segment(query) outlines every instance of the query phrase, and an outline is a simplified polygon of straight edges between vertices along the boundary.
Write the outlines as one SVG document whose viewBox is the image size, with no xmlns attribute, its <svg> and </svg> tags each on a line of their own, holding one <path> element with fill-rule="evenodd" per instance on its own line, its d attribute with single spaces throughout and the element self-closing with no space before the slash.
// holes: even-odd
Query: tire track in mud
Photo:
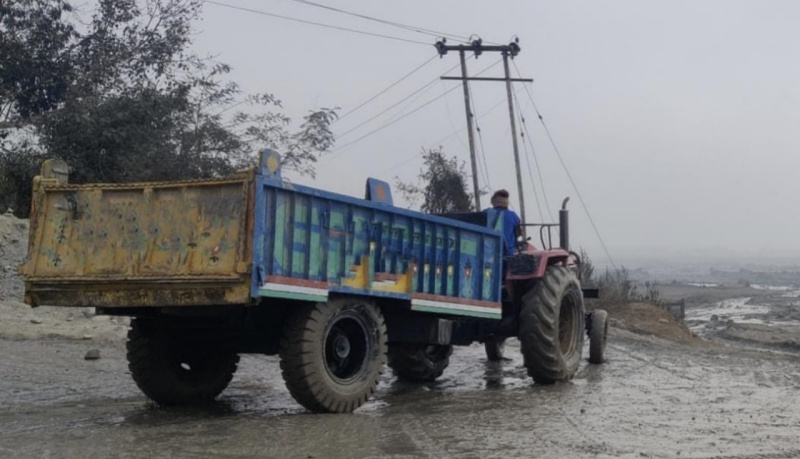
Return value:
<svg viewBox="0 0 800 459">
<path fill-rule="evenodd" d="M 152 407 L 127 378 L 121 350 L 103 350 L 104 359 L 93 364 L 73 362 L 82 357 L 82 344 L 52 341 L 45 344 L 0 341 L 0 438 L 0 456 L 40 457 L 49 451 L 76 457 L 108 457 L 122 445 L 138 446 L 126 451 L 131 458 L 202 456 L 241 458 L 257 456 L 288 457 L 570 457 L 694 457 L 730 459 L 772 459 L 800 456 L 796 443 L 800 425 L 798 375 L 800 359 L 767 354 L 666 344 L 626 334 L 609 343 L 607 365 L 582 365 L 573 381 L 549 386 L 536 385 L 527 377 L 518 348 L 507 349 L 509 360 L 496 364 L 487 363 L 481 346 L 459 348 L 441 380 L 426 386 L 398 384 L 388 369 L 373 400 L 352 415 L 314 415 L 304 412 L 283 387 L 275 358 L 248 356 L 221 401 L 204 410 L 166 410 Z"/>
<path fill-rule="evenodd" d="M 720 455 L 708 457 L 708 459 L 795 459 L 800 457 L 800 449 L 794 449 L 785 451 L 773 453 L 756 454 L 748 455 Z"/>
<path fill-rule="evenodd" d="M 662 371 L 673 377 L 694 382 L 697 381 L 697 378 L 678 373 L 675 370 L 679 367 L 669 367 L 659 363 L 653 358 L 648 357 L 641 353 L 633 350 L 626 346 L 609 344 L 607 346 L 612 349 L 618 351 L 625 356 L 637 361 L 644 363 L 643 367 L 649 366 Z"/>
</svg>

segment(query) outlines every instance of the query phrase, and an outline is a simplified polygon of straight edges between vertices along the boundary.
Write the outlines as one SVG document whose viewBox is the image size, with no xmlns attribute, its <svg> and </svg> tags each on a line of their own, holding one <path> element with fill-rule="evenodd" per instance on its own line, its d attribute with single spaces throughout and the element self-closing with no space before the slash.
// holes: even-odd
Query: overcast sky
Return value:
<svg viewBox="0 0 800 459">
<path fill-rule="evenodd" d="M 634 254 L 733 253 L 742 256 L 800 254 L 800 26 L 800 1 L 531 1 L 367 1 L 316 0 L 320 3 L 385 19 L 464 36 L 476 34 L 485 40 L 506 43 L 517 34 L 523 52 L 514 60 L 524 76 L 534 78 L 531 91 L 612 255 L 622 260 Z M 281 99 L 288 114 L 298 118 L 311 108 L 339 106 L 345 113 L 435 55 L 431 37 L 285 0 L 220 0 L 238 6 L 430 43 L 426 46 L 320 28 L 207 4 L 197 28 L 196 49 L 233 66 L 232 77 L 248 91 L 273 93 Z M 468 162 L 463 96 L 460 87 L 414 114 L 322 160 L 316 179 L 293 177 L 299 183 L 362 197 L 366 177 L 412 179 L 421 169 L 420 148 L 442 145 L 445 151 Z M 503 83 L 472 83 L 491 187 L 508 189 L 517 202 L 508 114 Z M 571 196 L 573 244 L 587 246 L 600 262 L 604 259 L 597 240 L 521 86 L 518 95 L 538 157 L 548 201 L 554 217 L 562 197 Z M 337 123 L 334 130 L 341 134 L 407 96 L 458 63 L 457 54 L 435 60 L 378 99 Z M 338 139 L 342 146 L 392 120 L 393 111 Z M 435 83 L 412 103 L 406 113 L 460 83 Z M 528 220 L 540 220 L 523 158 Z M 486 54 L 467 63 L 472 75 L 497 61 L 497 56 Z M 502 66 L 498 65 L 484 75 L 501 76 Z"/>
</svg>

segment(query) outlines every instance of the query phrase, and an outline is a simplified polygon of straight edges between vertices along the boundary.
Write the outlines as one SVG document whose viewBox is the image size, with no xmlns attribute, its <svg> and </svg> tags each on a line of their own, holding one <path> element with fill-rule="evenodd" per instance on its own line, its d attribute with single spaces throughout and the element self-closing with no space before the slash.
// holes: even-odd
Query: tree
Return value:
<svg viewBox="0 0 800 459">
<path fill-rule="evenodd" d="M 420 172 L 417 183 L 405 183 L 396 178 L 396 187 L 404 196 L 414 204 L 421 198 L 422 202 L 420 210 L 427 213 L 436 214 L 467 212 L 474 211 L 473 200 L 473 195 L 467 191 L 468 176 L 463 162 L 459 163 L 456 157 L 447 157 L 441 147 L 434 149 L 423 150 L 424 167 Z"/>
<path fill-rule="evenodd" d="M 5 0 L 0 7 L 0 207 L 11 206 L 20 217 L 28 213 L 32 178 L 43 158 L 60 157 L 69 163 L 73 182 L 108 182 L 181 179 L 217 177 L 254 163 L 254 151 L 266 147 L 281 151 L 285 168 L 313 176 L 317 157 L 334 146 L 330 124 L 336 119 L 336 108 L 310 111 L 295 130 L 292 120 L 283 114 L 280 100 L 271 94 L 248 94 L 227 78 L 231 68 L 210 58 L 201 58 L 191 53 L 191 23 L 199 16 L 202 0 L 99 0 L 88 21 L 81 17 L 86 15 L 63 0 Z"/>
</svg>

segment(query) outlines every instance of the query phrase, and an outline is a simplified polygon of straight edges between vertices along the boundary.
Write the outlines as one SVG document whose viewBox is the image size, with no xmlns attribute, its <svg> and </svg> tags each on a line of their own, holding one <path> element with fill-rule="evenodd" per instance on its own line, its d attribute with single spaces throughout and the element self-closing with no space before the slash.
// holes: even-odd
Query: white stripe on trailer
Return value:
<svg viewBox="0 0 800 459">
<path fill-rule="evenodd" d="M 324 289 L 309 287 L 275 283 L 266 283 L 260 287 L 260 291 L 266 291 L 286 293 L 323 298 L 323 299 L 327 299 L 328 295 L 328 290 Z"/>
<path fill-rule="evenodd" d="M 487 314 L 494 314 L 499 316 L 502 315 L 502 309 L 498 307 L 498 308 L 470 305 L 455 303 L 444 302 L 422 299 L 412 299 L 412 307 L 417 306 L 446 309 L 451 309 L 460 311 L 477 312 Z"/>
</svg>

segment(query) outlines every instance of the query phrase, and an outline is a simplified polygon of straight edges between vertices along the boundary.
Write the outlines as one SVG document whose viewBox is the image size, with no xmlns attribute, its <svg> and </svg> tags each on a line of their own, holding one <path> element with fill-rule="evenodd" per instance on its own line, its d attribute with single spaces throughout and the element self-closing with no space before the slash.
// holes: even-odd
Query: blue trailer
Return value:
<svg viewBox="0 0 800 459">
<path fill-rule="evenodd" d="M 573 269 L 577 259 L 568 249 L 566 210 L 562 209 L 560 247 L 553 247 L 545 236 L 556 225 L 540 225 L 542 247 L 536 248 L 524 240 L 513 257 L 504 257 L 501 213 L 494 210 L 456 215 L 434 216 L 394 207 L 388 183 L 369 178 L 364 200 L 291 183 L 281 178 L 279 154 L 268 150 L 262 152 L 259 166 L 221 180 L 128 184 L 69 184 L 66 165 L 48 160 L 36 180 L 28 260 L 22 271 L 26 276 L 26 302 L 32 305 L 93 306 L 101 314 L 133 316 L 127 349 L 132 376 L 144 393 L 162 405 L 211 401 L 229 384 L 241 353 L 280 354 L 282 374 L 293 397 L 308 409 L 321 412 L 352 412 L 372 395 L 386 363 L 398 378 L 413 381 L 433 381 L 446 369 L 454 345 L 485 342 L 489 359 L 501 358 L 504 338 L 518 335 L 530 376 L 542 384 L 571 378 L 580 363 L 585 326 L 599 319 L 584 316 L 583 294 Z"/>
</svg>

